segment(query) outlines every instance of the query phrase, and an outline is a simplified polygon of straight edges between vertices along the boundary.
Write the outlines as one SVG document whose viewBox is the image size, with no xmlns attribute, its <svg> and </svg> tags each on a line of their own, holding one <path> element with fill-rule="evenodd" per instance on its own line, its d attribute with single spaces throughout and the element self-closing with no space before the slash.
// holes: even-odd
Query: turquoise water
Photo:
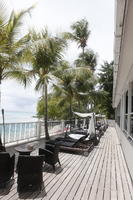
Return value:
<svg viewBox="0 0 133 200">
<path fill-rule="evenodd" d="M 27 138 L 35 137 L 37 134 L 37 123 L 33 122 L 29 123 L 13 123 L 5 124 L 5 139 L 6 143 L 14 141 L 21 140 Z M 3 141 L 4 133 L 4 128 L 2 124 L 0 124 L 0 133 Z"/>
</svg>

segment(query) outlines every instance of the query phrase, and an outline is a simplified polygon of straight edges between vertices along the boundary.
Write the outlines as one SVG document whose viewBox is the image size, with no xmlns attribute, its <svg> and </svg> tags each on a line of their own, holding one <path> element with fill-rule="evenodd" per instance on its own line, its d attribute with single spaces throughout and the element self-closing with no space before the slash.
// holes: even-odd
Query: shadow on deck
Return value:
<svg viewBox="0 0 133 200">
<path fill-rule="evenodd" d="M 121 148 L 119 144 L 118 138 L 114 127 L 109 127 L 102 138 L 98 146 L 93 149 L 87 157 L 79 155 L 72 154 L 66 153 L 60 153 L 61 168 L 57 164 L 55 173 L 50 165 L 45 165 L 43 169 L 43 186 L 42 191 L 36 191 L 34 192 L 30 191 L 20 194 L 17 191 L 17 175 L 15 173 L 14 182 L 10 183 L 8 188 L 5 190 L 0 190 L 0 199 L 3 200 L 13 199 L 11 200 L 20 199 L 28 199 L 63 200 L 67 199 L 68 200 L 88 200 L 86 199 L 93 200 L 129 200 L 133 200 L 133 186 L 131 180 L 124 158 Z M 37 150 L 32 154 L 35 154 L 39 151 Z M 43 144 L 41 142 L 41 147 Z"/>
</svg>

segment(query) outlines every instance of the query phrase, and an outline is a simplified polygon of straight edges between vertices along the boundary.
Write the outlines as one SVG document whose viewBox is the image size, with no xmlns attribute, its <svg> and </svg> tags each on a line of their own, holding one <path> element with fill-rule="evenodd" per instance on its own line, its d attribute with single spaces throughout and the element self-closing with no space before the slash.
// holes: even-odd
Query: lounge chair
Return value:
<svg viewBox="0 0 133 200">
<path fill-rule="evenodd" d="M 94 145 L 97 145 L 99 142 L 100 141 L 99 132 L 96 132 L 95 125 L 95 117 L 94 113 L 89 113 L 85 115 L 88 115 L 90 117 L 90 121 L 88 129 L 87 129 L 83 131 L 82 129 L 82 132 L 73 132 L 65 134 L 66 138 L 71 138 L 76 141 L 78 141 L 79 139 L 79 142 L 84 141 L 85 142 L 86 140 L 86 142 L 91 140 L 92 142 L 93 140 Z M 81 139 L 81 141 L 80 140 Z"/>
<path fill-rule="evenodd" d="M 84 118 L 89 117 L 90 119 L 90 121 L 88 129 L 86 133 L 82 130 L 82 132 L 85 134 L 70 132 L 72 133 L 66 133 L 64 138 L 59 137 L 52 141 L 49 141 L 49 143 L 54 143 L 59 145 L 60 146 L 60 150 L 70 152 L 80 153 L 86 155 L 90 152 L 93 147 L 99 143 L 99 138 L 95 131 L 95 114 L 93 113 L 81 113 L 73 112 L 80 117 Z"/>
<path fill-rule="evenodd" d="M 77 140 L 70 138 L 61 138 L 61 137 L 54 139 L 56 140 L 51 140 L 47 141 L 47 144 L 54 144 L 59 145 L 60 149 L 60 151 L 63 151 L 73 153 L 77 153 L 81 154 L 88 155 L 89 151 L 90 152 L 94 145 L 93 143 L 93 139 L 85 140 L 87 137 L 88 136 L 82 136 L 81 138 Z"/>
<path fill-rule="evenodd" d="M 13 176 L 14 178 L 14 169 L 15 157 L 15 153 L 14 155 L 10 157 L 10 154 L 6 152 L 0 152 L 0 187 L 4 187 L 6 186 L 6 182 L 7 184 Z"/>
<path fill-rule="evenodd" d="M 61 167 L 61 164 L 59 158 L 59 145 L 55 144 L 46 144 L 44 149 L 40 148 L 39 149 L 39 155 L 44 155 L 44 161 L 49 164 L 52 165 L 54 172 L 55 170 L 55 164 L 58 162 Z"/>
<path fill-rule="evenodd" d="M 31 189 L 39 188 L 41 190 L 42 187 L 43 177 L 42 169 L 43 165 L 43 156 L 34 156 L 24 155 L 20 155 L 18 159 L 17 168 L 18 177 L 17 180 L 18 185 L 17 188 L 18 192 L 20 192 L 24 190 Z"/>
</svg>

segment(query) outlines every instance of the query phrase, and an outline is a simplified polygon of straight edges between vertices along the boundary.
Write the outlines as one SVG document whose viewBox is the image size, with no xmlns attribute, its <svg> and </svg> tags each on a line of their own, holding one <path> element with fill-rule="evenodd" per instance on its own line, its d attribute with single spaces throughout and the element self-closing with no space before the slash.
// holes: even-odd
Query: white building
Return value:
<svg viewBox="0 0 133 200">
<path fill-rule="evenodd" d="M 116 0 L 116 4 L 115 6 L 116 10 L 115 15 L 115 33 L 114 56 L 114 75 L 113 98 L 113 107 L 116 108 L 116 127 L 119 137 L 120 141 L 130 173 L 133 178 L 133 0 Z"/>
</svg>

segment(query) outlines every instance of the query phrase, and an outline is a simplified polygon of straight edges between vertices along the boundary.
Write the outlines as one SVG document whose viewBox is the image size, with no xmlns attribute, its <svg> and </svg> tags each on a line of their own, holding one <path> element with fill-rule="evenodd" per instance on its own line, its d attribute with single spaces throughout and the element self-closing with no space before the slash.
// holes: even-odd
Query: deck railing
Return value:
<svg viewBox="0 0 133 200">
<path fill-rule="evenodd" d="M 5 125 L 1 124 L 0 125 L 0 134 L 2 141 L 5 145 L 9 145 L 13 143 L 21 143 L 25 141 L 37 140 L 37 139 L 45 137 L 45 135 L 44 122 L 40 122 L 42 121 L 38 122 L 32 122 L 14 123 L 5 123 Z M 48 124 L 48 128 L 50 135 L 51 135 L 63 132 L 64 130 L 64 121 L 49 121 Z"/>
</svg>

